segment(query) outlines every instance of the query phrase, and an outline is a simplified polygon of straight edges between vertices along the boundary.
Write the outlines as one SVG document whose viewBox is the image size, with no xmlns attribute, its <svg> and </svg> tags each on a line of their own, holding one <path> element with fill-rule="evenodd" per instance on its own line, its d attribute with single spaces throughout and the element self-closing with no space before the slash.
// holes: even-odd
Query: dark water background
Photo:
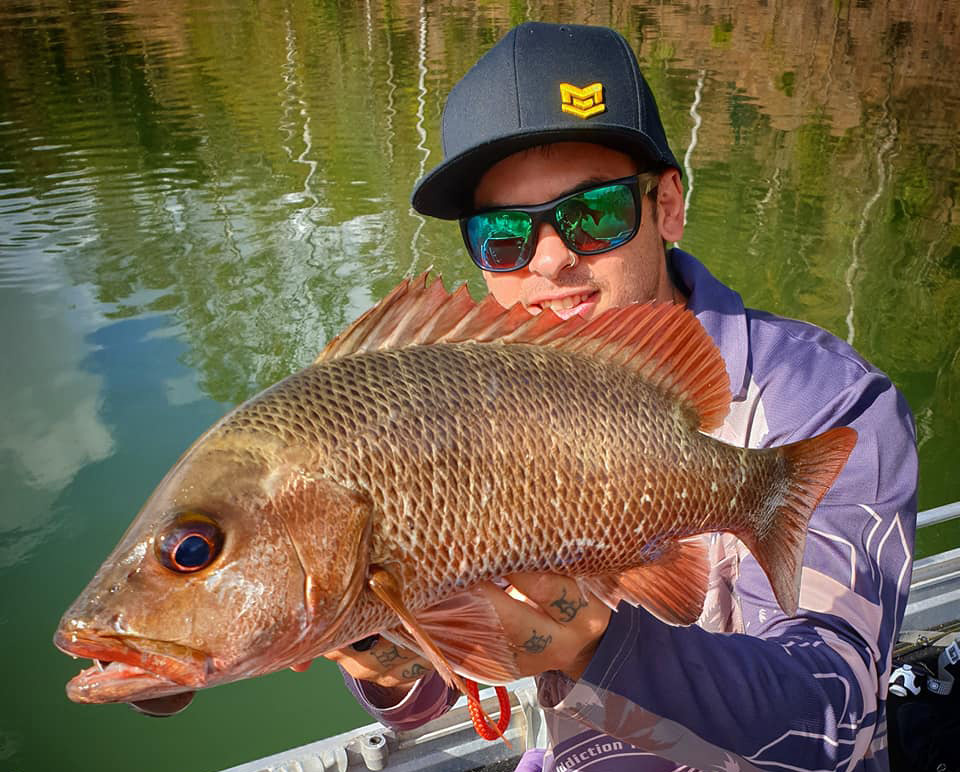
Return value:
<svg viewBox="0 0 960 772">
<path fill-rule="evenodd" d="M 676 155 L 688 162 L 689 219 L 683 245 L 739 290 L 748 304 L 816 322 L 852 342 L 904 390 L 918 418 L 922 509 L 960 500 L 960 174 L 960 2 L 631 2 L 332 2 L 296 0 L 5 0 L 0 7 L 0 391 L 0 627 L 3 703 L 0 709 L 0 770 L 214 770 L 364 723 L 367 718 L 344 693 L 334 668 L 323 663 L 302 676 L 287 672 L 202 693 L 188 711 L 170 720 L 148 720 L 121 706 L 87 707 L 68 703 L 62 686 L 78 667 L 49 643 L 57 622 L 169 465 L 200 431 L 235 403 L 310 361 L 326 340 L 407 275 L 435 265 L 449 280 L 479 282 L 463 256 L 456 226 L 421 219 L 407 205 L 411 184 L 440 158 L 438 124 L 444 96 L 454 81 L 513 24 L 527 19 L 609 23 L 631 41 L 657 94 Z M 960 544 L 960 528 L 938 527 L 920 538 L 921 552 Z"/>
</svg>

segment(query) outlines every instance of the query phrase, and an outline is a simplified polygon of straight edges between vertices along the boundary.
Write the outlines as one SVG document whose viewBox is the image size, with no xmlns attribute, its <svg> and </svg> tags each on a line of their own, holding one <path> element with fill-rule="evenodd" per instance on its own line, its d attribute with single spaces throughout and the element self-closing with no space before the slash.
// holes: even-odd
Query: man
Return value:
<svg viewBox="0 0 960 772">
<path fill-rule="evenodd" d="M 497 300 L 506 307 L 520 302 L 530 311 L 591 317 L 609 307 L 650 300 L 685 303 L 718 344 L 730 377 L 733 405 L 717 437 L 733 444 L 762 448 L 813 436 L 833 426 L 853 426 L 859 439 L 846 467 L 813 515 L 807 537 L 799 611 L 794 618 L 783 615 L 759 566 L 742 545 L 729 535 L 710 537 L 711 583 L 699 626 L 674 627 L 623 603 L 615 614 L 563 576 L 519 575 L 508 579 L 532 604 L 491 586 L 486 590 L 519 654 L 521 670 L 538 676 L 539 698 L 548 719 L 551 748 L 526 754 L 520 769 L 675 770 L 679 764 L 701 769 L 887 769 L 884 709 L 890 654 L 911 577 L 917 465 L 912 420 L 907 405 L 888 379 L 841 341 L 813 326 L 744 308 L 739 295 L 721 284 L 692 256 L 664 245 L 681 239 L 684 219 L 682 181 L 651 94 L 624 39 L 609 29 L 528 23 L 511 30 L 451 91 L 443 117 L 444 161 L 417 184 L 413 205 L 425 214 L 461 221 L 467 248 Z M 384 640 L 364 641 L 329 655 L 348 672 L 347 683 L 372 715 L 392 726 L 412 727 L 444 712 L 455 699 L 425 660 Z"/>
</svg>

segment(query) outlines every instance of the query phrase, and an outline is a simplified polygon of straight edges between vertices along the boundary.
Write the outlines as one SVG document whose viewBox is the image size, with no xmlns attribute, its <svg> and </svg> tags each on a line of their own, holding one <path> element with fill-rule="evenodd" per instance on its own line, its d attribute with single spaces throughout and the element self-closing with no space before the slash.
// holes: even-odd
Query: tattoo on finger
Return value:
<svg viewBox="0 0 960 772">
<path fill-rule="evenodd" d="M 422 675 L 427 672 L 426 668 L 419 663 L 414 663 L 411 667 L 402 671 L 402 677 L 406 679 L 411 679 L 418 678 Z"/>
<path fill-rule="evenodd" d="M 377 660 L 381 666 L 388 666 L 394 663 L 398 660 L 406 660 L 411 657 L 400 653 L 395 644 L 385 651 L 378 651 L 373 648 L 370 652 Z"/>
<path fill-rule="evenodd" d="M 544 636 L 537 633 L 534 629 L 530 638 L 522 644 L 523 648 L 529 653 L 540 653 L 545 650 L 552 640 L 552 635 L 548 635 Z"/>
<path fill-rule="evenodd" d="M 585 599 L 580 597 L 575 601 L 566 598 L 566 588 L 564 588 L 561 597 L 551 603 L 550 605 L 557 608 L 560 613 L 562 622 L 567 623 L 572 621 L 580 610 L 588 605 Z"/>
</svg>

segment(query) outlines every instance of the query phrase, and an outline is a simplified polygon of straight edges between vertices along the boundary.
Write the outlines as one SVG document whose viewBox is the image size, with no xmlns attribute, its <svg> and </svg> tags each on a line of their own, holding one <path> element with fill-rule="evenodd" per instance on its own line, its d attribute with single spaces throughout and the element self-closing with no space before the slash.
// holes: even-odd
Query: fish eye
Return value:
<svg viewBox="0 0 960 772">
<path fill-rule="evenodd" d="M 155 538 L 155 549 L 158 559 L 166 568 L 179 573 L 190 573 L 198 571 L 210 565 L 220 553 L 224 539 L 223 531 L 213 519 L 200 513 L 186 512 L 177 515 Z"/>
</svg>

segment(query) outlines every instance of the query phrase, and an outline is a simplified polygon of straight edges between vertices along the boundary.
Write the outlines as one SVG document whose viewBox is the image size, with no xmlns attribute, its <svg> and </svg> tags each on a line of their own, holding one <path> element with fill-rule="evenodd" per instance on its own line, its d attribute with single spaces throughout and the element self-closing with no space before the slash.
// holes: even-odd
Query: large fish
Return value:
<svg viewBox="0 0 960 772">
<path fill-rule="evenodd" d="M 701 612 L 709 568 L 699 534 L 722 530 L 736 534 L 758 559 L 784 612 L 795 614 L 806 527 L 810 514 L 838 475 L 857 438 L 847 427 L 783 447 L 751 451 L 722 443 L 704 434 L 720 426 L 730 403 L 727 372 L 718 350 L 694 316 L 680 305 L 650 304 L 610 310 L 590 321 L 501 309 L 491 297 L 477 305 L 463 288 L 451 295 L 425 276 L 400 286 L 328 345 L 315 363 L 234 409 L 196 441 L 167 474 L 106 561 L 61 621 L 54 643 L 66 653 L 96 661 L 67 684 L 68 696 L 78 702 L 164 703 L 159 699 L 292 666 L 378 632 L 422 651 L 451 683 L 462 686 L 458 673 L 496 684 L 516 676 L 515 664 L 491 608 L 471 587 L 516 572 L 554 572 L 576 577 L 582 588 L 614 608 L 621 599 L 640 604 L 671 624 L 692 624 Z"/>
</svg>

